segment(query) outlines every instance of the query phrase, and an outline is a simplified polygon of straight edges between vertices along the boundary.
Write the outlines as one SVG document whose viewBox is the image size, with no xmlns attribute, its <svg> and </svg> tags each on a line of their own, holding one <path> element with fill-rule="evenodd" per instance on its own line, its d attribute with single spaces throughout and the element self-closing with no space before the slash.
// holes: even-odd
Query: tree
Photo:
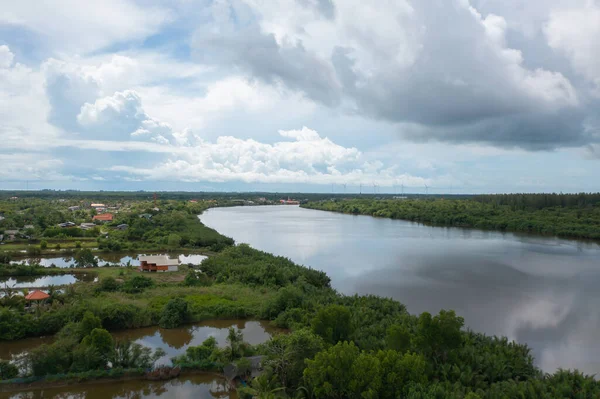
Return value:
<svg viewBox="0 0 600 399">
<path fill-rule="evenodd" d="M 285 387 L 297 387 L 301 383 L 305 366 L 305 359 L 311 359 L 326 346 L 321 337 L 313 333 L 307 329 L 294 331 L 289 334 L 281 334 L 274 337 L 266 343 L 266 348 L 267 356 L 265 362 L 265 367 L 269 367 L 279 378 L 280 383 Z"/>
<path fill-rule="evenodd" d="M 424 312 L 418 318 L 416 335 L 413 340 L 415 347 L 419 349 L 422 353 L 439 361 L 446 362 L 449 351 L 459 347 L 462 342 L 462 336 L 461 329 L 464 324 L 464 318 L 456 316 L 454 311 L 441 310 L 438 315 L 432 318 L 431 314 Z"/>
<path fill-rule="evenodd" d="M 150 278 L 143 276 L 138 275 L 125 281 L 121 287 L 121 290 L 127 293 L 134 294 L 143 292 L 146 288 L 154 287 L 154 281 Z"/>
<path fill-rule="evenodd" d="M 361 393 L 353 392 L 351 385 L 353 378 L 353 366 L 360 354 L 359 349 L 353 343 L 341 342 L 327 350 L 318 353 L 313 360 L 306 360 L 306 368 L 304 371 L 304 379 L 316 397 L 323 398 L 344 398 L 359 397 Z"/>
<path fill-rule="evenodd" d="M 159 323 L 160 327 L 165 328 L 175 328 L 179 326 L 186 320 L 188 311 L 188 302 L 181 298 L 176 298 L 170 300 L 164 308 L 161 314 L 161 317 Z"/>
<path fill-rule="evenodd" d="M 156 349 L 153 354 L 151 349 L 129 340 L 117 342 L 113 351 L 112 351 L 110 360 L 114 368 L 139 368 L 146 369 L 152 367 L 155 362 L 161 357 L 165 356 L 165 352 L 161 348 Z"/>
<path fill-rule="evenodd" d="M 79 335 L 81 339 L 85 337 L 90 334 L 93 330 L 102 328 L 102 324 L 100 318 L 96 316 L 90 311 L 86 311 L 79 325 Z"/>
<path fill-rule="evenodd" d="M 97 267 L 98 265 L 97 260 L 93 253 L 90 249 L 81 249 L 75 254 L 74 259 L 76 263 L 77 267 L 81 268 L 90 267 Z"/>
<path fill-rule="evenodd" d="M 349 308 L 339 305 L 330 305 L 319 310 L 312 322 L 312 329 L 314 333 L 322 337 L 327 342 L 331 344 L 335 344 L 340 341 L 347 340 L 351 332 L 351 314 Z"/>
<path fill-rule="evenodd" d="M 107 330 L 99 328 L 95 328 L 82 341 L 82 345 L 92 348 L 100 354 L 102 358 L 108 361 L 114 348 L 114 344 L 113 339 L 111 335 Z"/>
<path fill-rule="evenodd" d="M 40 249 L 42 250 L 46 250 L 48 246 L 48 242 L 46 240 L 42 240 L 40 243 Z"/>
<path fill-rule="evenodd" d="M 19 372 L 18 367 L 5 360 L 0 360 L 0 380 L 6 380 L 14 378 L 18 376 Z"/>
<path fill-rule="evenodd" d="M 75 244 L 75 248 L 79 249 L 83 246 L 82 245 L 81 241 L 76 241 Z"/>
<path fill-rule="evenodd" d="M 167 242 L 170 247 L 179 247 L 182 239 L 179 235 L 173 233 L 169 235 L 168 238 Z"/>
<path fill-rule="evenodd" d="M 411 335 L 408 330 L 404 325 L 397 325 L 397 324 L 389 327 L 387 331 L 386 338 L 386 344 L 388 348 L 402 353 L 406 352 L 410 347 L 410 343 Z"/>
<path fill-rule="evenodd" d="M 109 276 L 101 280 L 99 287 L 100 290 L 103 291 L 110 292 L 117 291 L 119 287 L 119 285 L 116 280 L 115 278 Z"/>
<path fill-rule="evenodd" d="M 241 330 L 238 330 L 233 327 L 230 327 L 228 332 L 227 341 L 229 345 L 230 351 L 230 357 L 232 361 L 241 355 L 241 351 L 243 342 L 243 334 Z"/>
</svg>

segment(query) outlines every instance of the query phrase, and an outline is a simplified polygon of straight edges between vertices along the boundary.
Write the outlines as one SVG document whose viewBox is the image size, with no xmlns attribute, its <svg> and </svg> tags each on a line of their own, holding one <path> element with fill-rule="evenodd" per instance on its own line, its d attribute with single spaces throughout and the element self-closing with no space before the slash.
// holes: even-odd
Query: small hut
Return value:
<svg viewBox="0 0 600 399">
<path fill-rule="evenodd" d="M 42 291 L 38 290 L 35 290 L 28 294 L 25 298 L 28 301 L 40 301 L 48 299 L 50 296 L 46 293 Z"/>
</svg>

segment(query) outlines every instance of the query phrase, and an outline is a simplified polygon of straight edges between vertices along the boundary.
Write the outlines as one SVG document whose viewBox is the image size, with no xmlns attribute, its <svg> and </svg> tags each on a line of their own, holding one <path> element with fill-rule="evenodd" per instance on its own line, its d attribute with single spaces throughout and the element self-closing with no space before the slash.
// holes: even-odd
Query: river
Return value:
<svg viewBox="0 0 600 399">
<path fill-rule="evenodd" d="M 594 243 L 563 240 L 555 238 L 455 228 L 434 227 L 398 220 L 341 214 L 300 208 L 296 206 L 262 206 L 256 207 L 213 208 L 201 215 L 202 222 L 241 243 L 247 243 L 255 248 L 287 257 L 298 263 L 325 271 L 331 277 L 333 287 L 345 294 L 374 294 L 394 298 L 405 304 L 411 313 L 429 312 L 436 313 L 441 309 L 453 309 L 464 318 L 467 327 L 492 335 L 503 335 L 531 346 L 537 365 L 550 373 L 559 368 L 577 368 L 589 374 L 600 374 L 600 343 L 597 339 L 600 323 L 600 246 Z"/>
</svg>

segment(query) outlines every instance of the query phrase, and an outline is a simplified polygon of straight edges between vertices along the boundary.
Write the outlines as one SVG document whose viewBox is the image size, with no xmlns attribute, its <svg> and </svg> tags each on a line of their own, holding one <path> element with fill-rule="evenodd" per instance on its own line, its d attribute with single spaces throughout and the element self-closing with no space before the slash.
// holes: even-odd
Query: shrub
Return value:
<svg viewBox="0 0 600 399">
<path fill-rule="evenodd" d="M 48 246 L 48 242 L 46 240 L 42 240 L 40 243 L 40 249 L 42 250 L 46 250 Z"/>
<path fill-rule="evenodd" d="M 117 281 L 112 277 L 107 277 L 103 279 L 102 279 L 99 286 L 99 290 L 109 292 L 117 291 L 119 289 L 119 285 Z"/>
<path fill-rule="evenodd" d="M 143 292 L 147 288 L 154 287 L 154 281 L 150 278 L 138 275 L 133 277 L 134 278 L 129 279 L 121 286 L 121 290 L 127 293 L 136 294 L 134 293 L 139 293 Z"/>
<path fill-rule="evenodd" d="M 4 380 L 11 379 L 17 377 L 19 372 L 17 367 L 13 364 L 9 363 L 9 362 L 4 360 L 0 360 L 0 380 Z"/>
<path fill-rule="evenodd" d="M 159 324 L 161 328 L 175 328 L 182 324 L 186 320 L 188 313 L 188 303 L 184 299 L 178 298 L 170 300 L 164 308 L 162 312 Z"/>
</svg>

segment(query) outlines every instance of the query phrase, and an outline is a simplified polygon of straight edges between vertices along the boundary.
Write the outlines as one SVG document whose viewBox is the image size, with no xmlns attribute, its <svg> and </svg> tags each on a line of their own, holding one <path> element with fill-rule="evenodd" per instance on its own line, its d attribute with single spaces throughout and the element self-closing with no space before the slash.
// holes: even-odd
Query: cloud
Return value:
<svg viewBox="0 0 600 399">
<path fill-rule="evenodd" d="M 530 149 L 548 149 L 565 146 L 578 146 L 591 140 L 584 129 L 591 106 L 569 79 L 560 71 L 527 66 L 522 51 L 509 47 L 507 39 L 509 24 L 501 15 L 482 15 L 466 1 L 387 1 L 376 5 L 355 0 L 330 2 L 333 12 L 315 15 L 315 1 L 284 0 L 275 4 L 246 0 L 246 8 L 232 1 L 227 8 L 222 1 L 212 29 L 200 28 L 196 33 L 193 45 L 200 61 L 233 64 L 266 83 L 282 84 L 330 107 L 340 107 L 352 113 L 403 125 L 417 125 L 416 129 L 400 129 L 411 139 L 490 143 L 501 146 L 518 146 Z M 243 16 L 245 23 L 234 23 Z"/>
<path fill-rule="evenodd" d="M 544 28 L 544 32 L 548 40 L 548 44 L 554 49 L 564 53 L 577 71 L 596 86 L 597 93 L 600 97 L 600 39 L 600 4 L 591 1 L 582 7 L 555 8 L 550 14 L 548 22 Z"/>
<path fill-rule="evenodd" d="M 41 2 L 34 0 L 18 0 L 4 3 L 0 18 L 0 24 L 22 28 L 34 33 L 37 40 L 52 51 L 86 53 L 103 48 L 115 43 L 142 39 L 154 33 L 163 25 L 170 20 L 171 15 L 168 9 L 157 7 L 142 7 L 130 0 L 109 0 L 86 2 L 67 0 L 58 0 L 50 2 Z"/>
<path fill-rule="evenodd" d="M 5 45 L 1 45 L 0 48 L 0 68 L 8 68 L 12 65 L 14 57 L 14 54 L 10 51 L 9 47 Z"/>
<path fill-rule="evenodd" d="M 357 149 L 344 147 L 322 137 L 314 130 L 304 127 L 299 130 L 279 131 L 280 136 L 293 141 L 281 141 L 270 144 L 263 143 L 250 139 L 244 140 L 233 137 L 220 137 L 214 142 L 201 141 L 190 147 L 179 148 L 177 156 L 173 156 L 167 161 L 150 168 L 136 168 L 124 165 L 113 166 L 107 170 L 115 172 L 124 172 L 148 180 L 177 179 L 183 181 L 203 181 L 218 182 L 239 181 L 247 183 L 303 183 L 324 184 L 368 184 L 393 185 L 400 177 L 409 184 L 417 184 L 421 186 L 428 180 L 408 175 L 400 175 L 389 165 L 378 162 L 371 162 Z"/>
</svg>

